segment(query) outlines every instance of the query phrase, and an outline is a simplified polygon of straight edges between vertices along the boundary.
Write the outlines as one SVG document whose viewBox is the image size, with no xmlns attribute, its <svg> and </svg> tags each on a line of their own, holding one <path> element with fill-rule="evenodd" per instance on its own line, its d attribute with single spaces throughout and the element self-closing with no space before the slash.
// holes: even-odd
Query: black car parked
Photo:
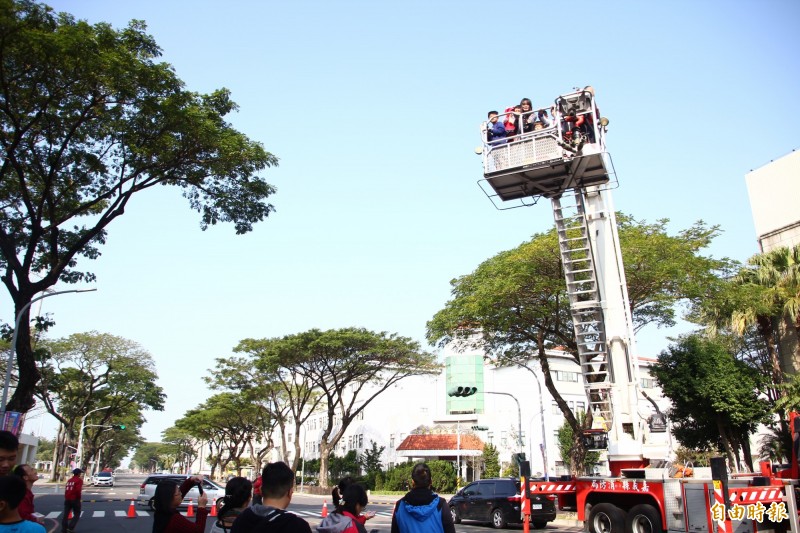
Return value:
<svg viewBox="0 0 800 533">
<path fill-rule="evenodd" d="M 522 501 L 519 489 L 519 480 L 510 478 L 496 478 L 476 481 L 468 485 L 456 493 L 448 502 L 454 523 L 458 523 L 462 520 L 472 520 L 490 523 L 496 528 L 503 528 L 510 523 L 521 523 L 521 505 Z M 556 516 L 556 511 L 554 498 L 543 495 L 538 494 L 532 495 L 531 504 L 531 522 L 534 528 L 539 529 L 544 528 L 548 522 L 555 520 Z"/>
</svg>

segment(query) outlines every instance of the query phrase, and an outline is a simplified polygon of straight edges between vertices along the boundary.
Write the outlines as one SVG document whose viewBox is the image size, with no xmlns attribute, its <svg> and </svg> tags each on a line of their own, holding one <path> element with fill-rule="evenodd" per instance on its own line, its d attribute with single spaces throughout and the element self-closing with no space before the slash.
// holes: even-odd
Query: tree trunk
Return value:
<svg viewBox="0 0 800 533">
<path fill-rule="evenodd" d="M 329 461 L 328 462 L 331 447 L 324 435 L 320 443 L 320 463 L 319 482 L 320 486 L 328 487 Z"/>
<path fill-rule="evenodd" d="M 18 367 L 18 382 L 13 394 L 7 404 L 7 410 L 25 413 L 35 406 L 34 395 L 35 386 L 42 377 L 36 365 L 31 346 L 30 312 L 29 307 L 21 316 L 15 350 Z M 19 315 L 19 311 L 31 302 L 32 296 L 26 296 L 19 293 L 15 299 L 15 317 Z"/>
</svg>

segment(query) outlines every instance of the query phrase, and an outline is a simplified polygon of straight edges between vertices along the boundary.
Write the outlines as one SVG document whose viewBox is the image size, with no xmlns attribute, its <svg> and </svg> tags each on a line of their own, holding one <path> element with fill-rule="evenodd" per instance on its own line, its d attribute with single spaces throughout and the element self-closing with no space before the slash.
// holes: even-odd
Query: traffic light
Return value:
<svg viewBox="0 0 800 533">
<path fill-rule="evenodd" d="M 116 430 L 126 430 L 126 427 L 128 427 L 124 424 L 115 424 L 117 425 L 112 425 L 112 428 Z"/>
<path fill-rule="evenodd" d="M 473 395 L 477 392 L 477 387 L 471 386 L 459 386 L 455 387 L 451 387 L 448 391 L 448 395 L 452 397 L 454 396 L 459 397 L 465 397 Z"/>
<path fill-rule="evenodd" d="M 524 462 L 526 462 L 526 454 L 523 452 L 519 453 L 516 453 L 512 454 L 512 459 L 514 463 L 515 464 L 520 465 Z M 530 475 L 528 470 L 528 476 Z M 529 465 L 528 468 L 530 468 Z"/>
</svg>

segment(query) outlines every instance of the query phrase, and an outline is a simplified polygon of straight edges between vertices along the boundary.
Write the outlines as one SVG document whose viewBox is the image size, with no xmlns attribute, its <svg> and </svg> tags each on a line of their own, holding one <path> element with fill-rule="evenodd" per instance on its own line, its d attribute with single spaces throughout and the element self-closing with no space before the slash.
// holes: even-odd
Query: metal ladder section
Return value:
<svg viewBox="0 0 800 533">
<path fill-rule="evenodd" d="M 604 320 L 591 241 L 590 240 L 582 191 L 578 188 L 574 193 L 574 204 L 562 206 L 560 197 L 551 199 L 570 306 L 583 378 L 590 411 L 596 420 L 601 416 L 607 431 L 613 418 L 610 399 L 611 387 L 608 356 Z"/>
</svg>

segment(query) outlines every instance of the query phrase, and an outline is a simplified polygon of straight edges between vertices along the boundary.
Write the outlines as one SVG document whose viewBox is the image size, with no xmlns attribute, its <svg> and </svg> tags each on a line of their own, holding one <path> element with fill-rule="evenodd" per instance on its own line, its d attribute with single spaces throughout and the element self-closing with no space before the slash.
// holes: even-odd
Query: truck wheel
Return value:
<svg viewBox="0 0 800 533">
<path fill-rule="evenodd" d="M 625 528 L 625 533 L 663 533 L 661 516 L 659 512 L 654 506 L 647 504 L 640 504 L 631 508 L 626 517 Z"/>
<path fill-rule="evenodd" d="M 605 503 L 599 503 L 592 507 L 588 518 L 589 533 L 624 533 L 625 523 L 625 513 L 613 504 Z"/>
<path fill-rule="evenodd" d="M 450 511 L 453 523 L 458 525 L 461 521 L 461 519 L 455 507 L 451 505 L 450 510 Z"/>
<path fill-rule="evenodd" d="M 497 529 L 505 528 L 506 524 L 506 520 L 503 513 L 503 510 L 498 508 L 493 511 L 491 516 L 492 520 L 492 526 Z"/>
</svg>

